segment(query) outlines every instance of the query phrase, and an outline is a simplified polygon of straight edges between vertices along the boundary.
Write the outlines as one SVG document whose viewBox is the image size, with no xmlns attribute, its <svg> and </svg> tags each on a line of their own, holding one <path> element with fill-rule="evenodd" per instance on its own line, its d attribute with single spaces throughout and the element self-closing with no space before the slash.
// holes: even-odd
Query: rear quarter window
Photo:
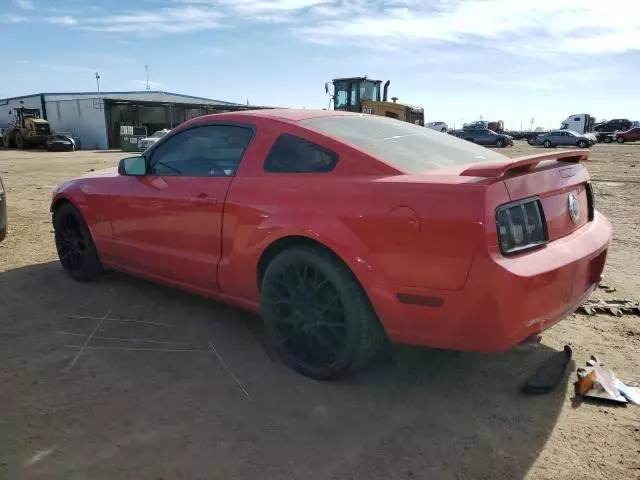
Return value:
<svg viewBox="0 0 640 480">
<path fill-rule="evenodd" d="M 287 134 L 283 134 L 278 137 L 274 143 L 264 163 L 264 171 L 271 173 L 325 173 L 333 170 L 338 161 L 338 154 L 318 145 L 296 136 Z"/>
<path fill-rule="evenodd" d="M 403 172 L 410 173 L 419 173 L 450 166 L 506 159 L 506 156 L 462 139 L 421 126 L 388 118 L 369 115 L 337 115 L 316 117 L 300 121 L 300 125 L 323 134 L 329 135 L 349 145 L 355 146 Z"/>
</svg>

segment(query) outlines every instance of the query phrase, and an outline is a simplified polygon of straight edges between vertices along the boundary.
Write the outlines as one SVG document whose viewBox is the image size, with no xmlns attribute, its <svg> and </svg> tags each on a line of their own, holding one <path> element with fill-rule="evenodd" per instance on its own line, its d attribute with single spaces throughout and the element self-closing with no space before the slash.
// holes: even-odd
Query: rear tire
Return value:
<svg viewBox="0 0 640 480">
<path fill-rule="evenodd" d="M 19 149 L 24 149 L 25 147 L 25 142 L 23 137 L 21 133 L 19 131 L 16 135 L 15 139 L 16 147 Z"/>
<path fill-rule="evenodd" d="M 616 138 L 616 142 L 620 144 L 625 143 L 625 138 L 620 136 Z"/>
<path fill-rule="evenodd" d="M 72 204 L 68 203 L 61 206 L 53 215 L 53 222 L 55 233 L 55 240 L 57 252 L 62 266 L 66 273 L 75 280 L 84 281 L 92 280 L 100 276 L 103 272 L 103 268 L 89 230 L 80 212 Z"/>
<path fill-rule="evenodd" d="M 604 143 L 612 143 L 613 139 L 610 137 L 605 137 L 603 140 Z"/>
<path fill-rule="evenodd" d="M 551 141 L 549 140 L 545 140 L 543 143 L 544 147 L 549 148 L 553 147 L 552 146 Z"/>
<path fill-rule="evenodd" d="M 588 145 L 586 141 L 581 140 L 577 142 L 577 146 L 580 148 L 587 148 Z"/>
<path fill-rule="evenodd" d="M 329 251 L 317 246 L 298 246 L 283 251 L 267 267 L 261 286 L 261 301 L 262 313 L 269 344 L 289 367 L 306 376 L 319 380 L 337 379 L 347 373 L 367 364 L 379 350 L 387 337 L 364 291 L 351 271 Z"/>
<path fill-rule="evenodd" d="M 535 145 L 535 139 L 530 137 L 528 138 L 527 139 L 527 143 L 532 146 Z"/>
</svg>

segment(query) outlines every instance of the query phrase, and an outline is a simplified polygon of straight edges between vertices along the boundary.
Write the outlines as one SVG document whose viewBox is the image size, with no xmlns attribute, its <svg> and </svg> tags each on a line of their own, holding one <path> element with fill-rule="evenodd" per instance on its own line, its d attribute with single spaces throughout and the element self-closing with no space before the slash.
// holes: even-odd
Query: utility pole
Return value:
<svg viewBox="0 0 640 480">
<path fill-rule="evenodd" d="M 150 90 L 149 77 L 148 65 L 145 65 L 146 81 L 146 87 L 145 85 L 146 90 Z"/>
<path fill-rule="evenodd" d="M 533 126 L 535 122 L 535 118 L 532 117 L 530 120 L 530 131 L 533 131 Z"/>
<path fill-rule="evenodd" d="M 97 90 L 99 93 L 100 89 L 100 86 L 99 82 L 100 76 L 98 72 L 95 72 L 95 77 L 97 86 Z"/>
</svg>

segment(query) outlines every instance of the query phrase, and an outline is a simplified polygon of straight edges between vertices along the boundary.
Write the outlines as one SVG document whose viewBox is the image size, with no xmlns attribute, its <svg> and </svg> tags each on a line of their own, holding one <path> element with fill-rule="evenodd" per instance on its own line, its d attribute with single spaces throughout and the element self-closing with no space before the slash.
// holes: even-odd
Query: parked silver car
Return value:
<svg viewBox="0 0 640 480">
<path fill-rule="evenodd" d="M 444 133 L 448 131 L 448 126 L 445 122 L 441 121 L 435 121 L 433 122 L 428 122 L 425 126 L 428 128 Z"/>
<path fill-rule="evenodd" d="M 560 146 L 576 146 L 579 148 L 588 148 L 595 144 L 596 140 L 594 136 L 589 134 L 582 134 L 569 130 L 555 130 L 539 135 L 535 139 L 535 145 L 541 145 L 548 148 Z"/>
<path fill-rule="evenodd" d="M 4 185 L 1 176 L 0 179 L 0 242 L 2 242 L 6 236 L 7 232 L 7 216 L 6 197 L 6 193 L 4 189 Z"/>
</svg>

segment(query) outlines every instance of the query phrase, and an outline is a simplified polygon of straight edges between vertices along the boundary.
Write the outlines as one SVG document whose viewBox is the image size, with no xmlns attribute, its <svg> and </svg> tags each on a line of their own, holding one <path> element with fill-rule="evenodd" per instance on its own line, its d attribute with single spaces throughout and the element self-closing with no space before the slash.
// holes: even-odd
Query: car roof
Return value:
<svg viewBox="0 0 640 480">
<path fill-rule="evenodd" d="M 258 110 L 247 110 L 232 112 L 227 112 L 208 115 L 200 118 L 215 119 L 230 116 L 236 117 L 241 116 L 246 116 L 268 118 L 274 118 L 295 123 L 304 120 L 318 117 L 341 116 L 351 115 L 354 116 L 361 116 L 365 114 L 331 110 L 309 109 L 260 109 Z"/>
</svg>

